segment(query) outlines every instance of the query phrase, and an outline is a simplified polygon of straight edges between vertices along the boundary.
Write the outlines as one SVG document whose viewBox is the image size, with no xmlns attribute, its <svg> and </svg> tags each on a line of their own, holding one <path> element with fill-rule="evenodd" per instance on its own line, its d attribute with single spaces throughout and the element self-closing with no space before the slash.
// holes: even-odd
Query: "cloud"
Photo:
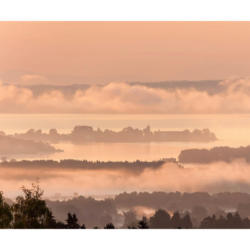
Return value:
<svg viewBox="0 0 250 250">
<path fill-rule="evenodd" d="M 91 86 L 85 90 L 80 89 L 75 91 L 73 95 L 69 97 L 64 94 L 61 90 L 57 89 L 45 92 L 35 95 L 30 88 L 24 86 L 8 85 L 0 84 L 0 112 L 5 113 L 76 113 L 167 113 L 178 113 L 182 114 L 189 113 L 199 114 L 204 113 L 246 113 L 250 112 L 250 78 L 242 79 L 231 79 L 223 81 L 219 84 L 224 87 L 222 91 L 211 94 L 207 92 L 192 88 L 178 88 L 169 90 L 161 88 L 153 88 L 141 85 L 132 85 L 125 83 L 114 82 L 104 85 L 99 85 Z M 36 76 L 27 76 L 24 78 L 32 80 Z"/>
</svg>

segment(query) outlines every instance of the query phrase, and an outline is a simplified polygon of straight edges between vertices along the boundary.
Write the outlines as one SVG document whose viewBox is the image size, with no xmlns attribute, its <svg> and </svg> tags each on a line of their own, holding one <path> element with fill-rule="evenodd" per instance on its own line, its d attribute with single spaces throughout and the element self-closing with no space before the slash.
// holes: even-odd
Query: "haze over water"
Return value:
<svg viewBox="0 0 250 250">
<path fill-rule="evenodd" d="M 107 195 L 127 191 L 177 191 L 186 192 L 205 191 L 210 192 L 239 191 L 250 192 L 250 168 L 248 158 L 250 148 L 237 148 L 250 145 L 249 131 L 250 127 L 250 83 L 249 72 L 250 58 L 248 54 L 250 39 L 250 22 L 1 22 L 0 27 L 1 41 L 0 60 L 0 130 L 8 135 L 25 132 L 31 129 L 46 131 L 54 129 L 50 135 L 41 135 L 61 140 L 51 140 L 49 146 L 46 140 L 38 142 L 39 132 L 34 134 L 34 141 L 27 140 L 30 134 L 26 138 L 9 136 L 0 133 L 0 157 L 7 156 L 7 160 L 51 159 L 56 160 L 67 159 L 97 161 L 128 161 L 143 160 L 150 161 L 173 157 L 177 158 L 182 149 L 199 148 L 209 149 L 218 146 L 236 147 L 231 149 L 238 158 L 231 159 L 232 154 L 223 148 L 211 153 L 217 162 L 201 165 L 191 163 L 191 167 L 180 168 L 177 164 L 165 164 L 159 169 L 152 166 L 139 174 L 135 169 L 128 173 L 113 165 L 115 169 L 108 169 L 89 170 L 73 167 L 75 161 L 69 161 L 72 165 L 65 168 L 48 166 L 48 162 L 41 161 L 39 166 L 27 167 L 28 163 L 11 168 L 8 163 L 18 164 L 18 161 L 2 162 L 0 174 L 0 189 L 8 195 L 14 192 L 21 186 L 39 180 L 46 193 L 52 194 L 58 192 L 66 195 L 75 192 L 83 194 Z M 129 127 L 143 129 L 149 125 L 152 131 L 178 131 L 200 129 L 208 129 L 217 136 L 217 141 L 206 143 L 191 142 L 188 138 L 185 142 L 156 142 L 162 139 L 161 134 L 155 142 L 117 143 L 82 143 L 85 135 L 79 138 L 77 133 L 70 134 L 74 127 L 79 125 L 116 131 Z M 193 155 L 206 160 L 202 153 Z M 112 139 L 110 133 L 106 133 L 107 137 Z M 66 132 L 69 136 L 60 135 Z M 217 155 L 225 157 L 217 159 Z M 140 131 L 143 136 L 147 133 Z"/>
<path fill-rule="evenodd" d="M 84 125 L 91 126 L 96 129 L 98 128 L 103 129 L 120 130 L 129 126 L 142 129 L 149 125 L 152 130 L 161 130 L 172 131 L 200 129 L 208 128 L 217 135 L 218 141 L 207 143 L 183 142 L 162 142 L 140 143 L 88 143 L 81 145 L 74 145 L 70 143 L 65 143 L 55 144 L 56 147 L 64 150 L 64 152 L 57 153 L 47 156 L 37 156 L 31 159 L 78 159 L 112 161 L 125 160 L 132 161 L 137 159 L 150 161 L 168 157 L 177 157 L 181 150 L 189 148 L 209 148 L 222 145 L 234 147 L 245 146 L 250 143 L 250 138 L 248 137 L 250 125 L 250 115 L 243 114 L 221 115 L 170 115 L 148 114 L 144 115 L 98 114 L 0 114 L 0 130 L 10 134 L 17 132 L 24 132 L 30 129 L 40 129 L 47 132 L 53 127 L 62 133 L 68 133 L 77 125 Z"/>
</svg>

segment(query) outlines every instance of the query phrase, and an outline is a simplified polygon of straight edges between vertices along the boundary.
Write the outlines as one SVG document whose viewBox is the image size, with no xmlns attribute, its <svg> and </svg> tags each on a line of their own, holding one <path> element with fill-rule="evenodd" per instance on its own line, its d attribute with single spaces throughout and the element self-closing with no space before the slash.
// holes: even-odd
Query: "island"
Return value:
<svg viewBox="0 0 250 250">
<path fill-rule="evenodd" d="M 37 130 L 31 129 L 24 133 L 18 133 L 14 134 L 14 138 L 27 139 L 37 141 L 42 141 L 54 144 L 64 142 L 70 142 L 74 144 L 80 144 L 92 142 L 103 142 L 101 143 L 110 142 L 128 143 L 145 142 L 211 142 L 217 140 L 215 134 L 208 129 L 195 129 L 191 131 L 187 129 L 182 131 L 164 131 L 160 130 L 152 131 L 149 125 L 145 129 L 141 129 L 130 127 L 126 127 L 119 131 L 115 131 L 107 129 L 103 130 L 99 129 L 94 129 L 90 126 L 75 126 L 71 132 L 66 134 L 60 133 L 55 129 L 51 129 L 47 134 L 41 130 Z"/>
</svg>

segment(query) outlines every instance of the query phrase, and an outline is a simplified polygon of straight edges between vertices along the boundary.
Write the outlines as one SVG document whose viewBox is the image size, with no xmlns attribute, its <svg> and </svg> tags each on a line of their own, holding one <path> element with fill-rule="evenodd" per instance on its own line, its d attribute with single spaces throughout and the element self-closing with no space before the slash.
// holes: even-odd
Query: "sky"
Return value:
<svg viewBox="0 0 250 250">
<path fill-rule="evenodd" d="M 250 79 L 249 75 L 250 63 L 250 22 L 0 22 L 0 113 L 52 113 L 139 114 L 187 114 L 250 113 Z M 211 79 L 218 80 L 216 90 L 212 94 L 204 89 L 204 84 L 209 88 L 209 82 L 199 82 L 201 88 L 190 87 L 169 89 L 162 87 L 154 89 L 153 84 L 160 81 L 181 80 L 197 81 Z M 59 85 L 69 85 L 73 84 L 87 84 L 85 89 L 77 88 L 69 95 Z M 56 89 L 48 89 L 37 94 L 32 86 L 56 85 Z M 152 82 L 152 85 L 131 84 L 131 82 Z"/>
<path fill-rule="evenodd" d="M 114 82 L 143 81 L 196 80 L 217 79 L 221 80 L 234 76 L 244 77 L 249 76 L 250 60 L 250 22 L 0 22 L 0 79 L 4 82 L 19 84 L 66 84 L 79 83 L 96 84 Z"/>
</svg>

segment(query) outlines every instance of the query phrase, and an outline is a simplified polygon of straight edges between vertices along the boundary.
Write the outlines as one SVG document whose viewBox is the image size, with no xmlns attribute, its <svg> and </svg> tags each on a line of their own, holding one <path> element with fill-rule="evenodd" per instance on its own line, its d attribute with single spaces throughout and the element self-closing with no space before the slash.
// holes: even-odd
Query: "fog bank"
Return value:
<svg viewBox="0 0 250 250">
<path fill-rule="evenodd" d="M 15 191 L 22 185 L 28 185 L 32 182 L 39 180 L 41 187 L 45 189 L 46 196 L 50 196 L 56 193 L 62 193 L 66 195 L 72 195 L 75 191 L 79 194 L 86 195 L 100 196 L 110 195 L 126 191 L 128 192 L 137 191 L 174 191 L 189 192 L 204 191 L 212 193 L 217 192 L 224 192 L 228 191 L 237 192 L 250 192 L 250 165 L 243 161 L 235 161 L 231 163 L 220 162 L 212 164 L 202 165 L 197 164 L 184 165 L 185 168 L 181 168 L 174 163 L 167 163 L 161 167 L 152 169 L 148 168 L 140 172 L 127 171 L 122 169 L 116 170 L 109 169 L 93 170 L 66 169 L 42 167 L 42 168 L 0 167 L 0 190 L 5 191 L 7 195 L 11 195 Z"/>
<path fill-rule="evenodd" d="M 203 89 L 187 88 L 177 88 L 173 89 L 157 88 L 153 88 L 149 85 L 133 85 L 122 82 L 114 82 L 104 85 L 94 85 L 84 89 L 76 89 L 70 98 L 62 90 L 50 90 L 35 95 L 30 88 L 22 86 L 0 84 L 0 112 L 5 113 L 100 113 L 151 113 L 174 114 L 178 113 L 183 114 L 191 113 L 195 114 L 210 113 L 246 113 L 250 111 L 250 104 L 249 100 L 250 92 L 250 78 L 243 79 L 231 79 L 220 82 L 218 86 L 222 86 L 222 90 L 215 93 L 209 93 Z"/>
</svg>

